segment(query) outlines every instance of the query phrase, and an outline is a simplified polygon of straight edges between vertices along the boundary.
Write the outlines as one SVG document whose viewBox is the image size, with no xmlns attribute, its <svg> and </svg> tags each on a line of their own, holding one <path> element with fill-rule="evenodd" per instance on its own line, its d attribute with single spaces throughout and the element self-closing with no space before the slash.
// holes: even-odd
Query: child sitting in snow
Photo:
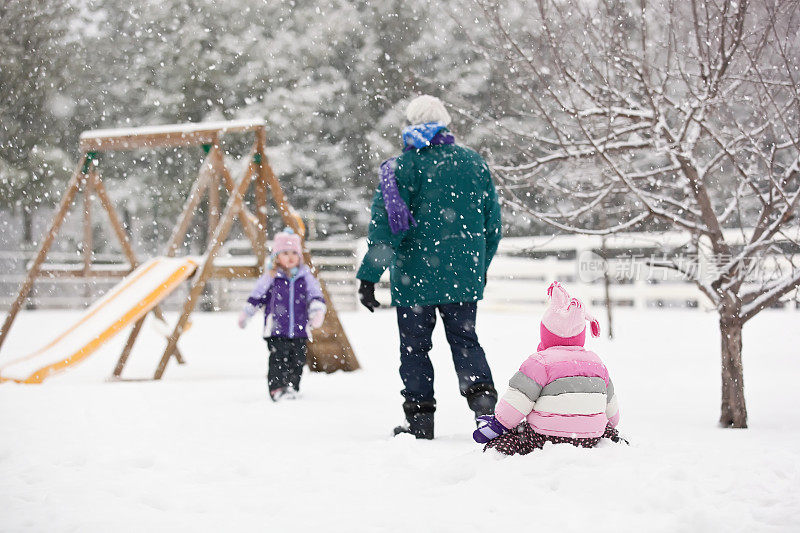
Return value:
<svg viewBox="0 0 800 533">
<path fill-rule="evenodd" d="M 270 396 L 274 402 L 282 398 L 293 399 L 299 390 L 299 383 L 306 360 L 309 331 L 322 325 L 326 311 L 326 307 L 319 282 L 303 262 L 300 237 L 288 228 L 276 236 L 273 243 L 269 269 L 257 282 L 238 320 L 239 327 L 243 329 L 259 307 L 264 307 L 265 323 L 263 335 L 268 344 L 269 352 L 268 372 L 267 377 Z"/>
<path fill-rule="evenodd" d="M 509 382 L 509 389 L 497 404 L 495 414 L 480 417 L 481 425 L 473 434 L 474 441 L 507 455 L 526 454 L 543 447 L 545 442 L 566 443 L 588 448 L 594 447 L 603 438 L 620 441 L 616 428 L 620 416 L 614 388 L 605 365 L 596 354 L 584 348 L 586 329 L 585 320 L 590 322 L 593 337 L 599 336 L 599 323 L 585 309 L 578 299 L 572 298 L 557 281 L 548 288 L 550 304 L 540 324 L 541 340 L 537 352 L 528 358 Z"/>
</svg>

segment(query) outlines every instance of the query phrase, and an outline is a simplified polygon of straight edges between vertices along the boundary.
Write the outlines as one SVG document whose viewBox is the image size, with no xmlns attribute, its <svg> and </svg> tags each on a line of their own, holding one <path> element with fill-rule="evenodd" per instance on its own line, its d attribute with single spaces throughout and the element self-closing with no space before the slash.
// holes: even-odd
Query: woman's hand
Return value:
<svg viewBox="0 0 800 533">
<path fill-rule="evenodd" d="M 367 308 L 370 312 L 374 312 L 374 309 L 380 307 L 380 303 L 375 299 L 374 292 L 375 283 L 364 280 L 360 280 L 360 285 L 358 291 L 360 301 L 363 306 Z"/>
</svg>

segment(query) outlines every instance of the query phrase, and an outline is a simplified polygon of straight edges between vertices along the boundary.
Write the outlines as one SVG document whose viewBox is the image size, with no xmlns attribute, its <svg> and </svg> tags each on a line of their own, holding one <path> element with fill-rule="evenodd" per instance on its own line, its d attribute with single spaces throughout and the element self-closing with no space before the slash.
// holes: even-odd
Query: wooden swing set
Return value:
<svg viewBox="0 0 800 533">
<path fill-rule="evenodd" d="M 263 273 L 268 252 L 266 229 L 268 196 L 272 199 L 284 223 L 302 237 L 304 260 L 315 275 L 319 276 L 305 245 L 305 226 L 291 207 L 266 157 L 266 124 L 262 119 L 203 123 L 83 132 L 80 138 L 81 156 L 49 228 L 28 271 L 17 297 L 11 306 L 0 332 L 0 348 L 37 278 L 122 278 L 141 266 L 99 173 L 100 153 L 126 150 L 202 146 L 206 155 L 162 255 L 172 259 L 184 245 L 197 210 L 203 199 L 207 199 L 208 244 L 189 281 L 190 288 L 177 322 L 168 336 L 166 345 L 152 379 L 160 380 L 172 356 L 182 365 L 184 358 L 178 348 L 178 341 L 187 328 L 190 316 L 210 279 L 256 278 Z M 314 339 L 309 345 L 309 367 L 316 371 L 356 370 L 359 366 L 324 283 L 320 280 L 328 308 L 322 327 L 314 332 Z M 83 192 L 83 264 L 73 265 L 45 263 L 48 253 L 77 195 Z M 111 227 L 128 262 L 120 265 L 97 265 L 93 263 L 92 197 L 96 195 L 108 216 Z M 224 134 L 254 134 L 253 146 L 247 157 L 248 163 L 241 177 L 236 180 L 226 164 L 220 140 Z M 239 221 L 254 253 L 255 263 L 225 265 L 218 255 L 235 221 Z M 156 304 L 135 320 L 113 373 L 114 378 L 120 378 L 147 315 L 152 311 L 158 320 L 166 323 L 162 309 Z M 223 192 L 228 196 L 224 209 L 220 212 L 220 199 Z M 254 203 L 247 200 L 247 193 L 254 185 Z"/>
</svg>

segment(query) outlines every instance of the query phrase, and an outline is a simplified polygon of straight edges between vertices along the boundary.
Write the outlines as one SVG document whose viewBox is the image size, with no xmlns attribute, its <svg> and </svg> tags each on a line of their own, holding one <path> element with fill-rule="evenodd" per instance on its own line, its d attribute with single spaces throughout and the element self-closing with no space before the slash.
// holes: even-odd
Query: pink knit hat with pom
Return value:
<svg viewBox="0 0 800 533">
<path fill-rule="evenodd" d="M 586 321 L 590 322 L 592 335 L 597 338 L 600 333 L 599 323 L 584 307 L 581 301 L 575 298 L 571 298 L 566 290 L 559 282 L 555 281 L 550 286 L 547 291 L 550 298 L 549 306 L 542 319 L 540 327 L 541 341 L 538 349 L 543 350 L 553 346 L 583 346 L 585 342 Z"/>
<path fill-rule="evenodd" d="M 276 235 L 272 244 L 272 254 L 275 255 L 285 251 L 293 251 L 302 257 L 302 248 L 300 236 L 293 232 L 291 228 L 287 228 Z"/>
</svg>

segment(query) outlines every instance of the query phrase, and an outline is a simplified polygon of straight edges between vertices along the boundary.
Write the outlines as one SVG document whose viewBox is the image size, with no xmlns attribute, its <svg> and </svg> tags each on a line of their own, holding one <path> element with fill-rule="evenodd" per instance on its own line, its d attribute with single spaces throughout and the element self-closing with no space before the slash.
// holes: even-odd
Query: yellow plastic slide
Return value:
<svg viewBox="0 0 800 533">
<path fill-rule="evenodd" d="M 197 259 L 189 257 L 178 258 L 156 257 L 142 264 L 84 312 L 77 321 L 47 344 L 29 355 L 4 363 L 0 363 L 0 382 L 9 381 L 21 383 L 40 383 L 46 378 L 79 363 L 122 330 L 143 316 L 165 298 L 194 273 L 198 265 Z"/>
</svg>

